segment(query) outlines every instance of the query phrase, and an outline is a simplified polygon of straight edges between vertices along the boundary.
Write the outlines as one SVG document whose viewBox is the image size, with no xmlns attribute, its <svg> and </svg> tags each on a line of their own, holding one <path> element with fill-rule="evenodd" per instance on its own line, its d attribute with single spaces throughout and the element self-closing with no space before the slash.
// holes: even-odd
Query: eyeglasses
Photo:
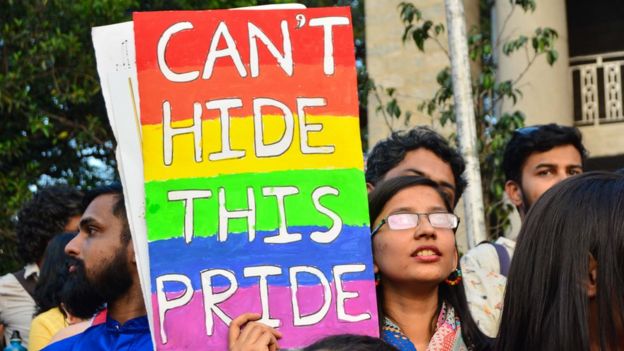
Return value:
<svg viewBox="0 0 624 351">
<path fill-rule="evenodd" d="M 402 230 L 416 228 L 419 224 L 420 220 L 420 216 L 426 216 L 431 226 L 440 229 L 455 229 L 459 224 L 459 217 L 451 213 L 394 213 L 396 214 L 391 214 L 382 220 L 378 226 L 373 229 L 371 236 L 376 234 L 384 224 L 387 224 L 391 230 Z"/>
</svg>

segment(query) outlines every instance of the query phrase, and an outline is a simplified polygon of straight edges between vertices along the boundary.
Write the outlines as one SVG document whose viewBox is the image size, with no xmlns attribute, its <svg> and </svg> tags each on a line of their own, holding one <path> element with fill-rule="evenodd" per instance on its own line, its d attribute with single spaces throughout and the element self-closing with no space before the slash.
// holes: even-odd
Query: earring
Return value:
<svg viewBox="0 0 624 351">
<path fill-rule="evenodd" d="M 453 271 L 445 281 L 446 284 L 450 286 L 454 286 L 460 283 L 462 279 L 462 274 L 461 269 L 458 268 Z"/>
<path fill-rule="evenodd" d="M 378 273 L 376 273 L 374 274 L 375 286 L 379 286 L 381 278 L 380 279 L 380 274 Z"/>
</svg>

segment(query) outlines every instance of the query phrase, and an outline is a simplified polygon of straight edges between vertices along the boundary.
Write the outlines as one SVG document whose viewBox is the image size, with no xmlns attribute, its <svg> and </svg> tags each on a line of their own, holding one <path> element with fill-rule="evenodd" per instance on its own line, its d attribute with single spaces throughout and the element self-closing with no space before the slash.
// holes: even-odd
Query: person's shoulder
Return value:
<svg viewBox="0 0 624 351">
<path fill-rule="evenodd" d="M 0 295 L 9 296 L 17 296 L 23 294 L 27 293 L 25 291 L 13 273 L 8 273 L 0 277 Z"/>
<path fill-rule="evenodd" d="M 489 260 L 496 257 L 496 249 L 491 242 L 484 242 L 477 245 L 465 253 L 462 257 L 462 264 L 467 260 L 472 260 L 480 262 L 480 261 Z"/>
<path fill-rule="evenodd" d="M 7 273 L 1 276 L 0 277 L 0 287 L 7 286 L 13 286 L 20 283 L 18 281 L 16 278 L 13 273 Z"/>
<path fill-rule="evenodd" d="M 496 244 L 503 245 L 501 246 L 505 247 L 510 254 L 510 256 L 513 255 L 514 249 L 515 251 L 516 241 L 506 237 L 500 237 L 496 240 Z"/>
<path fill-rule="evenodd" d="M 56 342 L 70 337 L 79 334 L 83 332 L 91 326 L 91 322 L 89 320 L 73 324 L 66 327 L 57 332 L 52 338 L 51 342 Z"/>
<path fill-rule="evenodd" d="M 35 318 L 49 319 L 53 319 L 64 318 L 64 316 L 59 307 L 53 307 L 44 312 L 41 313 L 37 316 Z"/>
<path fill-rule="evenodd" d="M 90 344 L 89 340 L 91 340 L 99 335 L 106 330 L 105 325 L 99 325 L 90 327 L 83 332 L 60 340 L 53 343 L 49 345 L 41 351 L 62 351 L 78 349 L 77 350 L 85 349 L 81 346 L 89 345 Z"/>
<path fill-rule="evenodd" d="M 58 307 L 54 307 L 38 315 L 34 318 L 32 323 L 39 323 L 51 326 L 55 329 L 63 328 L 64 324 L 65 318 L 61 311 Z"/>
<path fill-rule="evenodd" d="M 82 334 L 79 334 L 72 336 L 52 343 L 47 346 L 40 351 L 65 351 L 72 350 L 75 344 L 79 341 L 82 336 Z"/>
</svg>

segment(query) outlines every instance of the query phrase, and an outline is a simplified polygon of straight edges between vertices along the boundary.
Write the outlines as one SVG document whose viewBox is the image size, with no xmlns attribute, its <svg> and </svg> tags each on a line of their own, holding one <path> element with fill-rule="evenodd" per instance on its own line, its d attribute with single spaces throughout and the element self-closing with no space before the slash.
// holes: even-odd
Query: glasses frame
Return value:
<svg viewBox="0 0 624 351">
<path fill-rule="evenodd" d="M 431 226 L 431 223 L 429 219 L 429 215 L 434 214 L 439 214 L 441 213 L 451 215 L 457 219 L 457 225 L 453 228 L 447 228 L 432 226 L 437 229 L 450 229 L 454 231 L 459 227 L 460 221 L 460 217 L 459 217 L 453 213 L 447 212 L 434 212 L 426 213 L 400 212 L 398 213 L 393 213 L 389 215 L 382 219 L 380 223 L 373 229 L 371 233 L 371 237 L 378 233 L 382 226 L 388 223 L 387 219 L 391 216 L 401 214 L 408 214 L 417 215 L 417 225 L 412 228 L 407 228 L 404 230 L 417 228 L 421 223 L 421 216 L 426 216 Z"/>
</svg>

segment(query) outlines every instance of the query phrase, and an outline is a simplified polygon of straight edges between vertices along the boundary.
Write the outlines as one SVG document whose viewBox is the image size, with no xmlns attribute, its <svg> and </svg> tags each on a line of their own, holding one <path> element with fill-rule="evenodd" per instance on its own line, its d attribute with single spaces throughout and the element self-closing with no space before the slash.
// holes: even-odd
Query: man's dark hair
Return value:
<svg viewBox="0 0 624 351">
<path fill-rule="evenodd" d="M 123 226 L 121 238 L 124 244 L 130 242 L 131 238 L 131 234 L 126 213 L 124 198 L 123 189 L 120 183 L 115 182 L 108 185 L 96 187 L 85 194 L 82 204 L 83 213 L 91 202 L 96 198 L 103 195 L 116 195 L 117 200 L 112 209 L 113 214 L 118 218 L 122 220 Z"/>
<path fill-rule="evenodd" d="M 521 179 L 522 169 L 527 158 L 532 154 L 545 152 L 559 146 L 572 145 L 578 150 L 584 164 L 587 157 L 587 151 L 582 143 L 582 136 L 579 130 L 574 127 L 563 126 L 552 123 L 545 125 L 537 125 L 518 129 L 513 134 L 505 149 L 503 159 L 503 168 L 506 180 L 511 180 L 521 184 Z"/>
<path fill-rule="evenodd" d="M 345 334 L 339 335 L 326 337 L 303 349 L 303 351 L 398 351 L 398 350 L 381 339 L 363 335 Z"/>
<path fill-rule="evenodd" d="M 24 204 L 17 215 L 16 229 L 18 254 L 25 263 L 35 263 L 41 260 L 49 241 L 54 235 L 64 232 L 65 227 L 71 218 L 82 214 L 81 207 L 82 193 L 75 188 L 65 185 L 57 185 L 42 188 L 36 192 L 31 200 Z"/>
<path fill-rule="evenodd" d="M 75 237 L 76 233 L 62 233 L 52 238 L 49 243 L 46 250 L 34 294 L 34 299 L 37 305 L 37 314 L 43 313 L 55 307 L 60 307 L 61 301 L 60 295 L 64 284 L 68 277 L 68 265 L 70 257 L 64 251 L 66 245 Z"/>
<path fill-rule="evenodd" d="M 529 211 L 520 231 L 508 278 L 500 329 L 495 350 L 508 351 L 533 350 L 589 350 L 594 342 L 598 345 L 600 350 L 612 350 L 621 349 L 621 329 L 624 316 L 624 270 L 622 264 L 624 253 L 624 176 L 608 172 L 588 172 L 562 181 L 546 191 Z M 595 309 L 590 307 L 590 299 L 588 295 L 589 267 L 590 257 L 597 262 L 596 282 Z M 590 331 L 594 326 L 596 332 L 594 341 Z"/>
<path fill-rule="evenodd" d="M 388 172 L 399 164 L 405 157 L 408 152 L 421 148 L 427 149 L 432 152 L 450 166 L 452 170 L 455 182 L 455 206 L 461 196 L 467 184 L 463 176 L 465 168 L 465 163 L 461 155 L 453 148 L 449 144 L 440 134 L 427 127 L 420 126 L 407 131 L 393 132 L 388 138 L 377 143 L 370 152 L 367 158 L 366 169 L 366 181 L 374 185 L 381 181 Z"/>
</svg>

